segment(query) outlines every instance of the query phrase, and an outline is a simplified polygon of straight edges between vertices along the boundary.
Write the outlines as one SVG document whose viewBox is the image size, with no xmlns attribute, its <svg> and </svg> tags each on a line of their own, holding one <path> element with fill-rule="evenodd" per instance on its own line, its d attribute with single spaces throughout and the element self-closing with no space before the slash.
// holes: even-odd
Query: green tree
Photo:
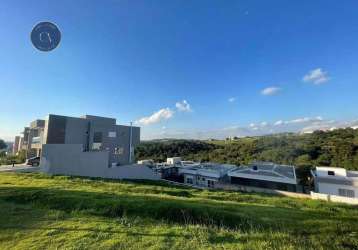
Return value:
<svg viewBox="0 0 358 250">
<path fill-rule="evenodd" d="M 6 149 L 7 147 L 7 145 L 4 140 L 0 139 L 0 150 Z"/>
</svg>

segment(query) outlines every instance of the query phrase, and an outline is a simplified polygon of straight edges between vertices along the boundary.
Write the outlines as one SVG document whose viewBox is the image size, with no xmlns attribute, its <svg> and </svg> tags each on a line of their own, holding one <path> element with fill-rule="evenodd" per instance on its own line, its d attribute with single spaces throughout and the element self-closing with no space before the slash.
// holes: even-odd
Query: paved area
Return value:
<svg viewBox="0 0 358 250">
<path fill-rule="evenodd" d="M 40 168 L 38 167 L 33 167 L 28 165 L 22 164 L 17 164 L 13 167 L 12 165 L 1 165 L 0 168 L 0 172 L 39 172 L 40 170 Z"/>
</svg>

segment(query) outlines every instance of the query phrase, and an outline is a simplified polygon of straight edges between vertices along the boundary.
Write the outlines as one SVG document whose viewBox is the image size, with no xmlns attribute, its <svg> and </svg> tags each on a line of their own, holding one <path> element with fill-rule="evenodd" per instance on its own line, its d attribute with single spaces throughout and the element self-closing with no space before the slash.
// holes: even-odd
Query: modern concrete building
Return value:
<svg viewBox="0 0 358 250">
<path fill-rule="evenodd" d="M 40 165 L 45 172 L 53 174 L 59 174 L 85 176 L 112 178 L 129 178 L 158 179 L 161 177 L 156 174 L 149 168 L 143 165 L 136 165 L 136 169 L 129 166 L 124 166 L 134 162 L 134 149 L 140 142 L 140 127 L 116 125 L 116 119 L 89 115 L 85 115 L 81 117 L 70 117 L 50 114 L 43 120 L 36 120 L 32 122 L 29 127 L 25 127 L 21 137 L 16 137 L 15 140 L 18 144 L 18 150 L 26 150 L 28 158 L 36 156 L 41 156 L 41 160 Z M 113 169 L 118 166 L 122 166 L 120 169 Z"/>
<path fill-rule="evenodd" d="M 230 180 L 231 184 L 234 184 L 246 186 L 252 186 L 256 187 L 288 191 L 297 192 L 297 180 L 294 166 L 280 165 L 268 162 L 254 162 L 247 166 L 242 166 L 228 173 Z"/>
<path fill-rule="evenodd" d="M 103 158 L 101 165 L 112 166 L 130 164 L 134 162 L 134 149 L 140 142 L 140 128 L 136 127 L 119 125 L 116 124 L 116 119 L 87 115 L 78 118 L 74 117 L 60 116 L 51 114 L 46 118 L 43 139 L 43 149 L 42 158 L 49 159 L 56 156 L 60 150 L 62 155 L 68 155 L 76 151 L 79 153 L 86 153 L 86 155 L 97 155 L 97 159 Z"/>
<path fill-rule="evenodd" d="M 344 168 L 326 167 L 316 167 L 316 170 L 311 172 L 314 178 L 315 188 L 315 192 L 318 193 L 354 198 L 358 198 L 358 171 L 348 171 Z"/>
</svg>

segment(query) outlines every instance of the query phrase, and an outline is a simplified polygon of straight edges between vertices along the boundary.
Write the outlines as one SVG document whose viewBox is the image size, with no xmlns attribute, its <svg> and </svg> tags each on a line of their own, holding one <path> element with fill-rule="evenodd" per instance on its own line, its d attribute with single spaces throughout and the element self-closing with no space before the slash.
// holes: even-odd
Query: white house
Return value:
<svg viewBox="0 0 358 250">
<path fill-rule="evenodd" d="M 315 188 L 315 192 L 320 193 L 334 195 L 343 196 L 353 198 L 358 198 L 358 171 L 348 171 L 344 168 L 326 167 L 316 167 L 316 170 L 311 172 L 314 178 Z"/>
<path fill-rule="evenodd" d="M 230 180 L 231 184 L 264 188 L 297 192 L 297 180 L 294 166 L 284 165 L 275 164 L 270 162 L 254 162 L 246 166 L 242 166 L 228 173 Z"/>
<path fill-rule="evenodd" d="M 169 157 L 171 158 L 167 158 L 167 164 L 173 164 L 171 165 L 180 164 L 181 160 L 181 157 Z"/>
</svg>

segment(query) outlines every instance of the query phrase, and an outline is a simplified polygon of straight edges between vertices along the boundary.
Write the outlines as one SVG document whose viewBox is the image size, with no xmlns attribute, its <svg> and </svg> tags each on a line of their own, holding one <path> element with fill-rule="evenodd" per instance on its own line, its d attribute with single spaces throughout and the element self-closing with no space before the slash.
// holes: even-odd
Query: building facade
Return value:
<svg viewBox="0 0 358 250">
<path fill-rule="evenodd" d="M 45 120 L 41 120 L 39 119 L 30 123 L 30 126 L 24 128 L 23 132 L 21 132 L 22 136 L 15 136 L 14 142 L 13 153 L 13 154 L 17 154 L 19 151 L 24 150 L 26 153 L 26 158 L 36 157 L 41 155 L 41 150 L 42 146 L 44 129 L 45 125 Z"/>
<path fill-rule="evenodd" d="M 66 146 L 71 152 L 71 147 L 68 145 L 80 145 L 81 151 L 86 152 L 104 152 L 108 157 L 106 165 L 110 166 L 130 164 L 134 162 L 134 149 L 140 142 L 140 128 L 138 127 L 118 125 L 116 123 L 116 119 L 110 118 L 87 115 L 78 118 L 74 117 L 60 116 L 51 114 L 46 118 L 43 139 L 43 145 L 46 145 L 47 149 L 46 154 L 42 154 L 42 157 L 48 157 L 51 151 L 51 145 L 62 145 L 61 150 L 66 152 Z"/>
<path fill-rule="evenodd" d="M 316 170 L 311 172 L 314 178 L 315 188 L 315 192 L 320 193 L 332 195 L 348 197 L 353 198 L 358 198 L 358 171 L 348 171 L 344 168 L 324 167 L 316 167 Z"/>
<path fill-rule="evenodd" d="M 179 175 L 183 175 L 184 179 L 184 183 L 196 186 L 202 187 L 215 188 L 219 182 L 225 182 L 227 177 L 228 172 L 234 169 L 237 169 L 235 165 L 226 164 L 204 163 L 199 163 L 197 164 L 190 164 L 186 166 L 179 167 L 178 172 Z"/>
</svg>

